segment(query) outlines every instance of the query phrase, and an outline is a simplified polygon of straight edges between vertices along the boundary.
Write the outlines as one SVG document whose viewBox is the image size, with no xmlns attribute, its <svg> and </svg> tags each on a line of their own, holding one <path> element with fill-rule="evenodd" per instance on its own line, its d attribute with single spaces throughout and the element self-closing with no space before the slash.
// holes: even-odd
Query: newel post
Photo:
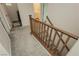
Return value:
<svg viewBox="0 0 79 59">
<path fill-rule="evenodd" d="M 33 30 L 32 25 L 32 15 L 29 15 L 30 23 L 31 35 L 32 33 L 32 28 Z"/>
</svg>

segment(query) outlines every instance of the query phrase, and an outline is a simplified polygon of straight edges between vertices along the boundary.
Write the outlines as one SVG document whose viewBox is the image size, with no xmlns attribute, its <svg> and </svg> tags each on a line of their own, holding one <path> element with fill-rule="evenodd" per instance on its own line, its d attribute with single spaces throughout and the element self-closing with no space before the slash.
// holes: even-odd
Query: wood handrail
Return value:
<svg viewBox="0 0 79 59">
<path fill-rule="evenodd" d="M 66 44 L 60 36 L 58 32 L 56 31 L 58 35 L 60 38 L 60 39 L 66 47 L 69 52 L 69 49 Z"/>
<path fill-rule="evenodd" d="M 54 27 L 54 26 L 50 20 L 48 16 L 46 16 L 46 17 L 48 21 L 56 30 L 60 31 L 65 34 L 71 36 L 71 37 L 76 39 L 79 38 L 78 36 L 74 35 L 73 34 L 66 31 L 60 29 L 56 27 Z"/>
<path fill-rule="evenodd" d="M 43 24 L 48 26 L 51 27 L 51 28 L 61 32 L 64 34 L 65 34 L 77 40 L 78 40 L 79 37 L 78 36 L 66 31 L 60 29 L 54 26 L 52 26 L 40 21 L 41 20 L 37 20 L 32 18 L 34 20 L 38 22 L 43 23 Z"/>
<path fill-rule="evenodd" d="M 73 39 L 78 40 L 79 37 L 75 35 L 65 31 L 58 28 L 57 27 L 53 26 L 53 24 L 51 23 L 51 21 L 49 21 L 51 23 L 51 25 L 49 25 L 45 23 L 40 21 L 40 20 L 36 20 L 40 18 L 34 19 L 34 18 L 33 19 L 31 15 L 29 15 L 29 19 L 30 19 L 30 27 L 31 27 L 31 32 L 49 52 L 49 53 L 51 53 L 51 56 L 52 54 L 55 54 L 55 55 L 61 55 L 65 48 L 67 49 L 68 52 L 70 50 L 70 47 L 68 46 L 68 44 L 67 44 L 69 42 L 70 38 L 74 38 L 72 39 L 71 42 Z M 59 47 L 61 41 L 62 42 L 63 46 L 61 47 L 61 50 L 59 52 L 58 47 Z M 68 38 L 67 37 L 65 42 L 63 37 L 64 35 L 67 36 Z M 57 41 L 57 44 L 55 44 L 55 40 L 59 40 Z M 52 39 L 51 37 L 53 37 Z M 58 36 L 58 39 L 57 39 Z M 53 52 L 54 49 L 54 52 Z M 49 19 L 49 18 L 48 18 Z M 53 32 L 54 31 L 54 32 Z M 53 34 L 54 33 L 54 34 Z M 52 34 L 53 34 L 53 35 Z"/>
<path fill-rule="evenodd" d="M 53 25 L 48 16 L 46 16 L 47 19 L 49 23 L 53 26 Z"/>
</svg>

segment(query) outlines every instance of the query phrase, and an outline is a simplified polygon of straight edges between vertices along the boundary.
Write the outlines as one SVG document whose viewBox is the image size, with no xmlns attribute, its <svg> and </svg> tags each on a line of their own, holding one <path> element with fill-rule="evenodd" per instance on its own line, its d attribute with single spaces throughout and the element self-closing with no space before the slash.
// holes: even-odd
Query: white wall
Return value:
<svg viewBox="0 0 79 59">
<path fill-rule="evenodd" d="M 74 34 L 79 36 L 79 4 L 66 4 L 62 3 L 64 4 L 48 4 L 48 15 L 50 19 L 50 21 L 51 19 L 54 25 L 55 26 L 59 28 Z M 72 47 L 75 42 L 75 40 L 69 39 L 72 41 L 68 41 L 71 43 L 68 44 L 68 47 L 72 48 L 70 47 L 74 48 Z M 76 51 L 76 48 L 73 50 Z M 72 52 L 71 55 L 73 55 Z M 77 44 L 77 46 L 78 46 L 78 45 Z"/>
<path fill-rule="evenodd" d="M 4 47 L 0 44 L 0 56 L 9 56 L 9 54 Z"/>
<path fill-rule="evenodd" d="M 11 55 L 11 44 L 10 39 L 2 24 L 0 20 L 0 55 Z"/>
<path fill-rule="evenodd" d="M 79 56 L 79 38 L 78 41 L 76 43 L 71 49 L 67 55 L 68 56 Z"/>
<path fill-rule="evenodd" d="M 64 4 L 48 4 L 48 15 L 50 19 L 51 20 L 52 20 L 55 26 L 60 28 L 61 29 L 65 30 L 66 31 L 70 32 L 79 36 L 79 4 L 70 4 L 64 3 L 66 4 L 62 3 Z"/>
<path fill-rule="evenodd" d="M 21 17 L 22 25 L 22 26 L 26 26 L 29 25 L 30 21 L 29 23 L 29 16 L 27 15 L 33 15 L 33 7 L 32 3 L 24 3 L 22 4 L 21 3 L 17 4 L 18 6 L 19 12 Z"/>
<path fill-rule="evenodd" d="M 7 32 L 10 33 L 10 32 L 12 25 L 9 18 L 5 9 L 3 5 L 1 3 L 0 6 L 0 17 L 3 24 Z"/>
</svg>

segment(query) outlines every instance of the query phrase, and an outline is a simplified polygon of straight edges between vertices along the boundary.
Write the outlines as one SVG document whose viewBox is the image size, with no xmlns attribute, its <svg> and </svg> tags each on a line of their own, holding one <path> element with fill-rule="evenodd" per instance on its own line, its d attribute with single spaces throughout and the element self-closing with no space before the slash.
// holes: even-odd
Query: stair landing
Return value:
<svg viewBox="0 0 79 59">
<path fill-rule="evenodd" d="M 48 52 L 40 43 L 35 37 L 30 34 L 30 28 L 28 25 L 27 27 L 23 27 L 22 29 L 22 27 L 16 28 L 11 32 L 11 41 L 12 45 L 11 43 L 12 47 L 12 55 L 15 56 L 49 56 L 50 54 Z"/>
</svg>

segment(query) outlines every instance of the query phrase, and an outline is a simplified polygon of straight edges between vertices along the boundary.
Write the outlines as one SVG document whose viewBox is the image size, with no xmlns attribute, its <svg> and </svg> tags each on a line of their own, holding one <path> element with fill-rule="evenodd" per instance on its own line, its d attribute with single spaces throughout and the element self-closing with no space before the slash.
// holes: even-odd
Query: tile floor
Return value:
<svg viewBox="0 0 79 59">
<path fill-rule="evenodd" d="M 34 36 L 30 34 L 30 27 L 28 26 L 26 27 L 21 28 L 23 27 L 21 27 L 13 29 L 13 31 L 11 33 L 11 41 L 12 45 L 11 43 L 12 47 L 12 55 L 15 56 L 46 56 L 50 55 L 48 52 L 40 43 Z"/>
</svg>

